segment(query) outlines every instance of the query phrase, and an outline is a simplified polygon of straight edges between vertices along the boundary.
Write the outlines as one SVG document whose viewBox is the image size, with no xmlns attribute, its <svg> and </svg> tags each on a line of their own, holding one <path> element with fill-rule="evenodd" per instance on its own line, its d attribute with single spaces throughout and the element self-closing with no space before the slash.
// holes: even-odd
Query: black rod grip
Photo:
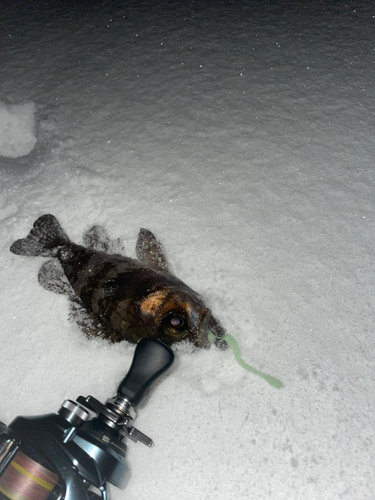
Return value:
<svg viewBox="0 0 375 500">
<path fill-rule="evenodd" d="M 140 402 L 147 391 L 154 381 L 168 369 L 172 364 L 174 360 L 174 354 L 172 350 L 160 341 L 152 339 L 142 339 L 136 347 L 131 366 L 127 374 L 119 385 L 117 392 L 118 396 L 123 396 L 130 400 L 134 407 Z"/>
</svg>

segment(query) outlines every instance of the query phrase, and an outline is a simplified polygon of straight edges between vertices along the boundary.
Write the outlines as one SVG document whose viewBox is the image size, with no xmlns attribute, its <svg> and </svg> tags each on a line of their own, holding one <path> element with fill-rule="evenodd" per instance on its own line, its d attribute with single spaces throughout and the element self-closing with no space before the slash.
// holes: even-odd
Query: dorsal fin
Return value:
<svg viewBox="0 0 375 500">
<path fill-rule="evenodd" d="M 152 232 L 146 229 L 142 228 L 139 233 L 137 242 L 136 247 L 136 254 L 139 261 L 143 262 L 156 269 L 162 271 L 168 271 L 168 265 L 166 257 L 163 248 L 161 244 L 156 238 Z"/>
<path fill-rule="evenodd" d="M 109 235 L 104 228 L 98 225 L 94 225 L 91 229 L 86 232 L 83 237 L 83 244 L 88 248 L 92 250 L 98 251 L 102 251 L 108 253 L 109 253 L 110 241 Z"/>
<path fill-rule="evenodd" d="M 103 227 L 98 225 L 94 225 L 93 227 L 84 234 L 83 239 L 84 246 L 92 250 L 97 251 L 101 251 L 111 255 L 114 254 L 123 254 L 124 248 L 119 238 L 115 239 L 111 239 L 108 233 Z"/>
</svg>

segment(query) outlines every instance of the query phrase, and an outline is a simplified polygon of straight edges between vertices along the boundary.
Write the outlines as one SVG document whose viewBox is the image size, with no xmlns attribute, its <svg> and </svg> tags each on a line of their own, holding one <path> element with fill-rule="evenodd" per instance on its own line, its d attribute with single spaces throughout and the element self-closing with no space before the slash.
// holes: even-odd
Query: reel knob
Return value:
<svg viewBox="0 0 375 500">
<path fill-rule="evenodd" d="M 142 399 L 147 391 L 154 381 L 166 371 L 172 364 L 174 360 L 174 355 L 173 351 L 159 340 L 149 339 L 142 339 L 137 345 L 130 370 L 120 384 L 117 391 L 117 395 L 130 401 L 132 406 L 136 406 Z"/>
</svg>

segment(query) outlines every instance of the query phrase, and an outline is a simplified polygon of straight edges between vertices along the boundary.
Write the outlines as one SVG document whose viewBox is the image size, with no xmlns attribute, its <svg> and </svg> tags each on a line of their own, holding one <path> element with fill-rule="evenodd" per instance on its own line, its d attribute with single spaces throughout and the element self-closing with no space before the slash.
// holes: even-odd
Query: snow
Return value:
<svg viewBox="0 0 375 500">
<path fill-rule="evenodd" d="M 96 223 L 104 226 L 113 238 L 121 237 L 127 255 L 133 256 L 139 227 L 151 229 L 165 246 L 175 274 L 203 295 L 208 306 L 240 344 L 245 362 L 281 379 L 285 386 L 278 391 L 237 365 L 232 353 L 215 350 L 192 352 L 188 345 L 178 348 L 175 364 L 139 410 L 135 426 L 154 439 L 153 449 L 129 442 L 128 457 L 132 475 L 125 491 L 110 488 L 111 500 L 159 499 L 276 500 L 369 500 L 374 498 L 374 350 L 374 107 L 374 36 L 375 10 L 371 2 L 240 1 L 83 2 L 43 0 L 32 3 L 17 1 L 4 8 L 0 26 L 1 81 L 0 92 L 0 176 L 0 302 L 2 363 L 0 420 L 9 423 L 17 415 L 34 415 L 57 411 L 64 399 L 91 394 L 102 401 L 112 396 L 131 363 L 134 346 L 87 339 L 69 317 L 68 299 L 44 290 L 37 282 L 37 272 L 45 259 L 14 256 L 8 251 L 13 240 L 26 236 L 36 218 L 44 213 L 54 213 L 71 239 L 81 243 L 83 233 Z M 11 115 L 7 133 L 2 126 Z"/>
</svg>

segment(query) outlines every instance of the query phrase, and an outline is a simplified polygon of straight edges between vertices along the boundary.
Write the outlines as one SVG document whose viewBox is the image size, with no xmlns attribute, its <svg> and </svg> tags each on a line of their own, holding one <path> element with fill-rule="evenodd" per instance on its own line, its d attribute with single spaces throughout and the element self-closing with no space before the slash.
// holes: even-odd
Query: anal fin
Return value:
<svg viewBox="0 0 375 500">
<path fill-rule="evenodd" d="M 38 274 L 38 281 L 46 290 L 51 291 L 57 294 L 67 295 L 72 298 L 75 294 L 66 276 L 60 263 L 55 259 L 51 259 L 42 265 Z"/>
</svg>

